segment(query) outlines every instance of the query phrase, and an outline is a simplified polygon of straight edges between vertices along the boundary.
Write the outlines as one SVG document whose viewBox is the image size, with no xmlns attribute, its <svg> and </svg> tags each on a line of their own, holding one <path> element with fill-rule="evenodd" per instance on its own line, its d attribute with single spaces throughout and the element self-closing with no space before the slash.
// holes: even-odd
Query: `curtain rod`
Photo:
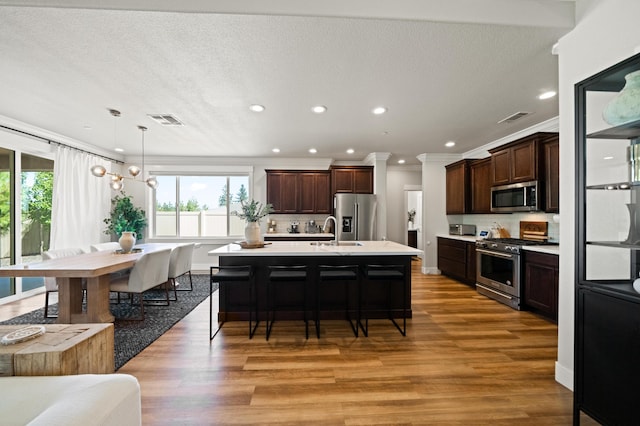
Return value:
<svg viewBox="0 0 640 426">
<path fill-rule="evenodd" d="M 2 128 L 13 132 L 18 133 L 39 139 L 49 144 L 53 144 L 61 146 L 75 150 L 84 153 L 90 154 L 100 158 L 102 158 L 118 164 L 124 164 L 124 161 L 119 160 L 95 153 L 79 148 L 60 142 L 56 141 L 37 135 L 24 131 L 11 128 L 0 124 L 0 128 Z"/>
</svg>

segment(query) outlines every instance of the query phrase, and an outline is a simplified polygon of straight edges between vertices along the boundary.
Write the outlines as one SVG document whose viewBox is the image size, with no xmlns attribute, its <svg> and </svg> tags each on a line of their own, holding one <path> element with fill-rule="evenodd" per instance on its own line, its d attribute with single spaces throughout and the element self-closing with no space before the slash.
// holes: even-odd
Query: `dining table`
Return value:
<svg viewBox="0 0 640 426">
<path fill-rule="evenodd" d="M 167 248 L 176 246 L 174 244 L 152 243 L 138 245 L 129 253 L 123 253 L 118 250 L 100 251 L 47 260 L 35 263 L 10 265 L 0 268 L 0 277 L 55 277 L 58 285 L 58 315 L 57 322 L 62 324 L 85 323 L 97 323 L 114 322 L 114 317 L 110 311 L 109 288 L 111 274 L 127 270 L 133 267 L 138 259 L 146 252 Z M 83 280 L 86 281 L 86 306 L 83 310 Z"/>
</svg>

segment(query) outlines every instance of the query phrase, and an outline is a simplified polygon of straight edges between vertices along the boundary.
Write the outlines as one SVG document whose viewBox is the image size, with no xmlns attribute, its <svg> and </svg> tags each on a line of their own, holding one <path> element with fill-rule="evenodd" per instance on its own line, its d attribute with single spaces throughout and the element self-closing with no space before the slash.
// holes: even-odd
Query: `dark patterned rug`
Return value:
<svg viewBox="0 0 640 426">
<path fill-rule="evenodd" d="M 141 321 L 126 319 L 138 317 L 140 312 L 138 301 L 132 308 L 126 296 L 120 304 L 111 304 L 111 310 L 116 319 L 114 326 L 115 368 L 117 370 L 163 334 L 190 312 L 209 295 L 209 275 L 197 275 L 193 274 L 193 291 L 178 291 L 178 302 L 172 301 L 169 306 L 163 306 L 145 305 L 145 319 Z M 55 323 L 55 318 L 44 318 L 44 307 L 0 323 L 1 324 L 40 324 Z M 145 293 L 145 299 L 164 297 L 164 293 L 156 290 Z M 188 276 L 178 278 L 179 288 L 189 288 Z M 49 310 L 49 314 L 55 314 L 58 306 L 54 303 Z M 214 292 L 217 288 L 217 283 L 214 283 Z"/>
</svg>

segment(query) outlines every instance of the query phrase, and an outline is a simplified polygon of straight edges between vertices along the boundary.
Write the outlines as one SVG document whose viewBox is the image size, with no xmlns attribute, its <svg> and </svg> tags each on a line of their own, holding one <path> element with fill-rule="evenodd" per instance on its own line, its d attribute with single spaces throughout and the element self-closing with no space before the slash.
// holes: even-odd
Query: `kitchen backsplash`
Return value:
<svg viewBox="0 0 640 426">
<path fill-rule="evenodd" d="M 305 232 L 305 223 L 311 220 L 314 220 L 316 224 L 321 227 L 324 223 L 325 219 L 330 215 L 327 214 L 271 214 L 266 219 L 263 224 L 261 224 L 263 231 L 267 232 L 269 225 L 272 221 L 276 221 L 276 228 L 274 232 L 279 233 L 286 233 L 292 222 L 296 221 L 299 222 L 299 232 Z M 333 226 L 333 222 L 331 221 L 331 226 Z"/>
<path fill-rule="evenodd" d="M 449 224 L 471 224 L 476 225 L 476 231 L 478 235 L 483 230 L 490 230 L 497 223 L 509 231 L 512 237 L 519 238 L 520 226 L 520 221 L 525 221 L 548 222 L 548 234 L 550 242 L 559 242 L 559 223 L 554 221 L 554 215 L 557 219 L 557 214 L 541 213 L 513 213 L 511 214 L 459 215 L 447 215 Z"/>
</svg>

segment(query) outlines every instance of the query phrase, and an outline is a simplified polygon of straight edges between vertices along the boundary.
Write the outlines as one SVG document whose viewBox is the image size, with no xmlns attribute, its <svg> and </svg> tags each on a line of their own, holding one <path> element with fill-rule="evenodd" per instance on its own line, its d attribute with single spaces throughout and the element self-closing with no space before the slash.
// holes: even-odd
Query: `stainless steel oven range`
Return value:
<svg viewBox="0 0 640 426">
<path fill-rule="evenodd" d="M 528 245 L 536 245 L 545 244 L 540 242 L 513 238 L 496 238 L 476 241 L 477 270 L 476 275 L 476 286 L 477 292 L 507 305 L 520 311 L 521 307 L 520 301 L 522 292 L 521 280 L 522 276 L 521 247 Z"/>
</svg>

